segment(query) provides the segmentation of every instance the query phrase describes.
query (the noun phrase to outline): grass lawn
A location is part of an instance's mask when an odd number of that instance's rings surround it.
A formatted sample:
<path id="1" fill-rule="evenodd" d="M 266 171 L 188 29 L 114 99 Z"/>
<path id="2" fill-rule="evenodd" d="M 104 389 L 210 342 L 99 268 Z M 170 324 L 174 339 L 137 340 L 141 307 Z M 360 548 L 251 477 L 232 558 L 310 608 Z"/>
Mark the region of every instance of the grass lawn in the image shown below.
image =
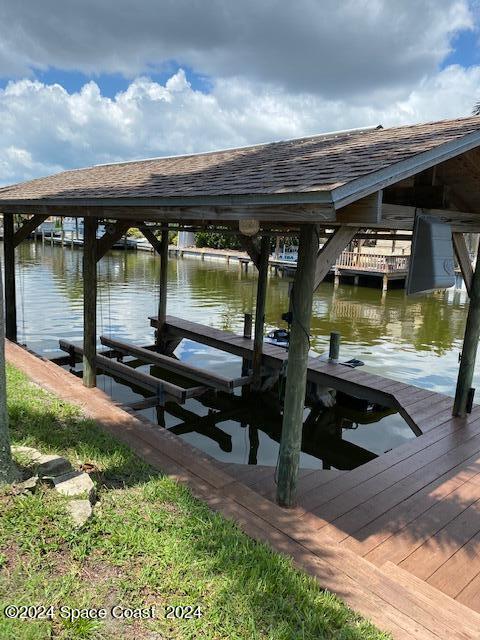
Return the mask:
<path id="1" fill-rule="evenodd" d="M 44 453 L 60 453 L 67 456 L 75 467 L 90 462 L 99 499 L 92 519 L 80 530 L 76 530 L 65 512 L 65 499 L 46 487 L 34 494 L 14 495 L 8 488 L 0 493 L 0 640 L 86 639 L 139 640 L 207 638 L 214 639 L 378 639 L 386 637 L 327 592 L 322 591 L 314 580 L 295 569 L 290 561 L 244 535 L 235 525 L 209 510 L 185 488 L 160 475 L 130 451 L 97 428 L 93 422 L 83 418 L 80 411 L 31 384 L 24 375 L 9 366 L 8 379 L 10 426 L 13 443 L 36 447 Z M 69 621 L 60 617 L 58 607 L 109 609 L 115 605 L 133 608 L 155 606 L 155 618 L 127 620 L 117 619 Z M 53 621 L 8 620 L 3 613 L 7 604 L 55 606 Z M 188 619 L 165 619 L 165 607 L 169 606 L 199 606 L 203 617 Z"/>

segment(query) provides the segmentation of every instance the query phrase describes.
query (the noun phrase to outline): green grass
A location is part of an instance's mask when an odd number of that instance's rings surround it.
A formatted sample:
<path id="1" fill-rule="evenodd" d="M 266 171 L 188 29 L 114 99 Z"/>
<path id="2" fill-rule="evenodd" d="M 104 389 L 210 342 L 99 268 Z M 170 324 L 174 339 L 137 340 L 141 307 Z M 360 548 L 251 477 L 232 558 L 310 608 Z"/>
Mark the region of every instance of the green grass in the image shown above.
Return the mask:
<path id="1" fill-rule="evenodd" d="M 164 477 L 136 457 L 130 450 L 114 441 L 76 409 L 31 384 L 24 375 L 9 366 L 8 377 L 10 424 L 13 442 L 68 456 L 73 464 L 92 463 L 99 499 L 92 518 L 82 530 L 76 530 L 65 513 L 65 500 L 47 487 L 33 495 L 14 495 L 8 487 L 0 493 L 0 639 L 34 640 L 127 639 L 135 640 L 176 639 L 305 639 L 372 640 L 386 637 L 329 593 L 321 590 L 315 580 L 296 570 L 288 559 L 245 536 L 235 525 L 209 510 L 185 488 Z M 156 606 L 156 618 L 140 620 L 62 620 L 58 614 L 58 606 L 108 609 L 117 604 L 130 607 Z M 52 605 L 57 608 L 53 621 L 7 620 L 2 612 L 7 605 Z M 164 619 L 164 607 L 171 605 L 199 605 L 203 614 L 200 619 L 180 620 Z"/>

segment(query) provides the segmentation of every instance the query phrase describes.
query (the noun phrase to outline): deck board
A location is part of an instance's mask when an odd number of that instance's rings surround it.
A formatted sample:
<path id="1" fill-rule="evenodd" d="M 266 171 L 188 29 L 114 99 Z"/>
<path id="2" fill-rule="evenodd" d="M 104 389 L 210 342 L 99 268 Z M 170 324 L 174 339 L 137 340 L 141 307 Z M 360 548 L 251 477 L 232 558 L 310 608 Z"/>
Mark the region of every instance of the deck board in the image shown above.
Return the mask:
<path id="1" fill-rule="evenodd" d="M 274 467 L 253 468 L 249 465 L 237 465 L 235 473 L 230 463 L 219 463 L 175 435 L 116 405 L 102 391 L 83 388 L 80 381 L 55 365 L 34 356 L 18 346 L 7 343 L 7 358 L 42 386 L 79 405 L 108 431 L 127 444 L 152 465 L 189 486 L 194 494 L 227 517 L 234 519 L 245 532 L 293 558 L 294 562 L 359 611 L 400 640 L 440 640 L 445 638 L 472 640 L 479 637 L 480 613 L 480 409 L 477 405 L 466 419 L 451 418 L 447 396 L 360 371 L 316 361 L 310 372 L 315 380 L 331 381 L 338 380 L 352 389 L 361 389 L 363 384 L 376 384 L 403 409 L 412 411 L 426 433 L 351 471 L 303 470 L 299 479 L 299 503 L 297 508 L 285 510 L 275 505 Z M 285 356 L 270 351 L 268 357 L 278 366 Z M 245 348 L 245 338 L 232 348 Z M 225 341 L 225 331 L 219 335 Z"/>

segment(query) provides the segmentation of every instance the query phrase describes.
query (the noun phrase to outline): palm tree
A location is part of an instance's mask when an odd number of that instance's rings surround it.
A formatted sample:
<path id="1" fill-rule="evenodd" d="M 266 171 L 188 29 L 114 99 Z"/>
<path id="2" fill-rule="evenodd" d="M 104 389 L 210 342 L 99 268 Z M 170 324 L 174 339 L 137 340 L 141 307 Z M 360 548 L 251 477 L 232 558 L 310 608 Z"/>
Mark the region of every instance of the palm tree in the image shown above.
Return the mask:
<path id="1" fill-rule="evenodd" d="M 2 279 L 0 276 L 0 485 L 12 482 L 14 478 L 14 469 L 11 454 L 10 441 L 8 427 L 8 423 L 6 399 L 5 350 L 4 312 L 3 297 L 3 286 Z"/>

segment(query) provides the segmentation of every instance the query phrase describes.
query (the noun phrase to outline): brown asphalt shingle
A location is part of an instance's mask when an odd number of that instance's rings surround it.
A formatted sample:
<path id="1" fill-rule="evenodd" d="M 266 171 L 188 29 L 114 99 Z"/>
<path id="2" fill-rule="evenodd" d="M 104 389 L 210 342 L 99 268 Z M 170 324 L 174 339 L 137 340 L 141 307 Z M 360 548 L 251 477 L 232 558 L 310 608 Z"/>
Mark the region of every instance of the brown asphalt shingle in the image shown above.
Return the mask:
<path id="1" fill-rule="evenodd" d="M 106 165 L 74 170 L 0 189 L 0 201 L 40 199 L 189 197 L 202 196 L 298 193 L 329 191 L 362 176 L 379 170 L 474 132 L 480 132 L 480 117 L 470 117 L 461 119 L 393 128 L 310 137 L 249 147 L 185 156 L 160 158 Z"/>

